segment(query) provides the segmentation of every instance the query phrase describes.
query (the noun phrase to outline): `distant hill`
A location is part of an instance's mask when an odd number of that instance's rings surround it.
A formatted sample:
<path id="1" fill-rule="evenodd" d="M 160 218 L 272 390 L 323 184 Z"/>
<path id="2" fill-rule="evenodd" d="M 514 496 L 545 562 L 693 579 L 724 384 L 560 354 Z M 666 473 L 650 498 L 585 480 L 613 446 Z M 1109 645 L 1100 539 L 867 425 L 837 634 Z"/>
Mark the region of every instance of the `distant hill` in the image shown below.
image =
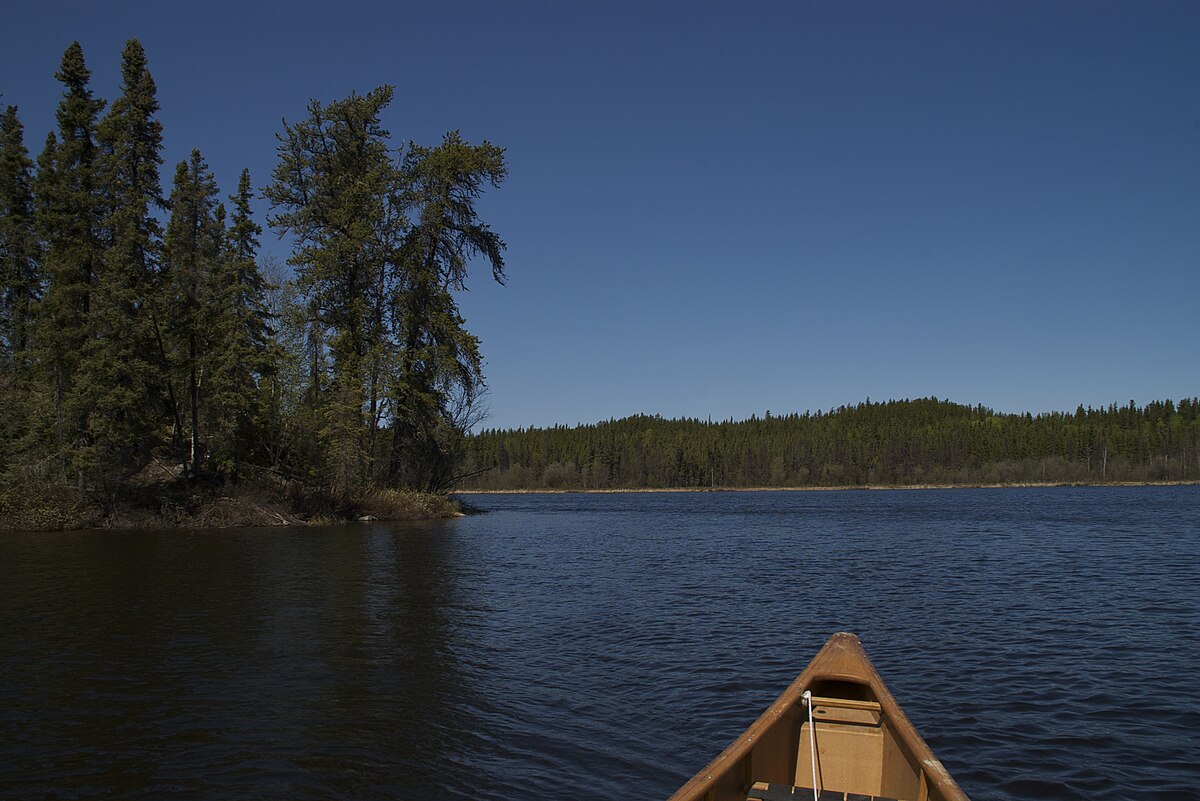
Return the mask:
<path id="1" fill-rule="evenodd" d="M 981 406 L 972 407 L 933 398 L 863 403 L 830 411 L 719 422 L 639 416 L 574 427 L 487 430 L 468 438 L 462 490 L 747 487 L 785 487 L 1062 482 L 1200 481 L 1200 399 L 1077 409 L 1075 413 L 1002 414 Z"/>

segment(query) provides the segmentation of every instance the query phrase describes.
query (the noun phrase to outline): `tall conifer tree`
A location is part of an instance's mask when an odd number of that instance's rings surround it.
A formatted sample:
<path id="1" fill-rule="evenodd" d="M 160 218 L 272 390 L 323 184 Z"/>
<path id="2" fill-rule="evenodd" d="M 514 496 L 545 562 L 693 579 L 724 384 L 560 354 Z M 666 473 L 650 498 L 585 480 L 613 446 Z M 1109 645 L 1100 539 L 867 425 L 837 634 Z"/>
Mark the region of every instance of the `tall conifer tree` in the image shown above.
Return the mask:
<path id="1" fill-rule="evenodd" d="M 39 158 L 35 187 L 35 222 L 45 246 L 44 269 L 47 287 L 35 321 L 39 360 L 50 393 L 45 409 L 50 418 L 39 428 L 51 432 L 43 446 L 54 455 L 64 481 L 83 476 L 75 456 L 86 435 L 87 400 L 79 395 L 80 358 L 85 344 L 94 288 L 102 252 L 101 232 L 102 198 L 97 187 L 97 118 L 106 103 L 94 98 L 89 87 L 90 77 L 80 45 L 75 41 L 66 49 L 56 76 L 65 89 L 56 112 L 57 134 L 51 133 Z"/>
<path id="2" fill-rule="evenodd" d="M 104 223 L 105 245 L 103 267 L 95 282 L 80 384 L 89 401 L 85 462 L 100 469 L 98 475 L 118 477 L 136 467 L 154 440 L 162 410 L 160 373 L 162 365 L 156 364 L 150 302 L 155 290 L 162 235 L 153 211 L 163 206 L 158 169 L 161 163 L 162 133 L 155 88 L 141 43 L 131 38 L 122 52 L 122 93 L 99 126 L 99 137 L 103 150 L 100 173 L 106 202 Z"/>
<path id="3" fill-rule="evenodd" d="M 455 464 L 462 455 L 462 435 L 470 423 L 483 385 L 482 366 L 478 339 L 467 331 L 452 291 L 465 289 L 468 262 L 479 253 L 489 260 L 495 281 L 504 284 L 504 241 L 479 219 L 474 205 L 486 185 L 497 187 L 508 174 L 502 149 L 487 142 L 469 145 L 457 131 L 446 134 L 438 148 L 411 145 L 403 167 L 418 220 L 403 241 L 394 323 L 402 343 L 401 367 L 393 388 L 394 415 L 391 469 L 394 481 L 424 490 L 441 491 L 453 480 Z"/>
<path id="4" fill-rule="evenodd" d="M 297 268 L 298 284 L 313 306 L 312 340 L 323 343 L 311 361 L 317 366 L 327 342 L 333 368 L 327 390 L 317 394 L 326 424 L 320 431 L 332 490 L 340 494 L 379 480 L 426 490 L 443 490 L 452 478 L 463 432 L 483 389 L 478 340 L 466 330 L 453 293 L 464 289 L 469 259 L 481 253 L 491 262 L 494 278 L 504 283 L 503 241 L 478 219 L 474 205 L 486 185 L 497 186 L 507 174 L 502 149 L 488 143 L 472 146 L 454 131 L 435 149 L 410 145 L 409 156 L 400 163 L 388 147 L 379 117 L 393 96 L 391 86 L 325 106 L 313 101 L 307 121 L 287 126 L 280 138 L 280 160 L 266 193 L 276 212 L 271 224 L 296 236 L 301 246 L 291 260 Z M 391 426 L 391 443 L 377 443 L 380 423 Z M 320 386 L 321 376 L 313 370 L 312 388 Z"/>
<path id="5" fill-rule="evenodd" d="M 29 364 L 30 333 L 33 307 L 41 292 L 40 249 L 34 226 L 33 214 L 32 175 L 33 164 L 24 143 L 23 129 L 14 106 L 8 106 L 0 118 L 0 279 L 3 283 L 0 289 L 0 372 L 23 373 Z"/>
<path id="6" fill-rule="evenodd" d="M 0 119 L 0 283 L 0 408 L 0 475 L 17 459 L 18 443 L 27 437 L 32 390 L 31 328 L 34 305 L 41 291 L 40 249 L 33 223 L 32 178 L 32 162 L 25 147 L 22 127 L 15 107 L 8 106 Z"/>
<path id="7" fill-rule="evenodd" d="M 183 419 L 187 437 L 185 463 L 198 472 L 204 457 L 201 415 L 202 405 L 208 411 L 202 392 L 208 393 L 209 366 L 216 356 L 213 349 L 220 308 L 218 274 L 224 230 L 218 215 L 218 191 L 214 177 L 198 150 L 193 150 L 190 158 L 177 166 L 168 205 L 170 213 L 163 249 L 164 257 L 162 311 L 167 329 L 165 333 L 175 386 L 185 387 L 182 397 L 175 401 L 186 407 L 176 412 L 177 419 Z"/>
<path id="8" fill-rule="evenodd" d="M 262 228 L 254 221 L 251 206 L 253 194 L 249 171 L 244 169 L 240 175 L 237 191 L 229 197 L 232 209 L 217 288 L 220 317 L 216 323 L 220 345 L 214 355 L 214 398 L 217 402 L 222 422 L 219 439 L 214 440 L 213 451 L 224 471 L 236 473 L 242 461 L 263 450 L 261 434 L 267 423 L 265 416 L 269 403 L 263 392 L 263 381 L 273 372 L 275 359 L 271 316 L 267 303 L 268 286 L 256 260 Z"/>
<path id="9" fill-rule="evenodd" d="M 393 88 L 387 86 L 326 105 L 312 101 L 307 120 L 286 126 L 278 149 L 280 160 L 264 193 L 275 211 L 270 224 L 295 236 L 299 246 L 290 261 L 297 269 L 297 285 L 313 300 L 315 337 L 328 345 L 333 371 L 326 391 L 320 393 L 323 425 L 318 433 L 329 461 L 323 479 L 334 495 L 347 496 L 362 487 L 371 475 L 371 442 L 384 347 L 388 268 L 407 221 L 404 214 L 401 179 L 379 117 L 392 98 Z M 324 382 L 314 374 L 313 388 Z"/>
<path id="10" fill-rule="evenodd" d="M 237 191 L 229 197 L 233 209 L 227 236 L 227 268 L 231 285 L 234 291 L 234 306 L 238 309 L 242 328 L 252 351 L 263 351 L 272 337 L 270 318 L 266 300 L 267 283 L 258 266 L 257 256 L 262 228 L 254 221 L 251 206 L 253 194 L 249 170 L 244 168 L 240 175 Z"/>

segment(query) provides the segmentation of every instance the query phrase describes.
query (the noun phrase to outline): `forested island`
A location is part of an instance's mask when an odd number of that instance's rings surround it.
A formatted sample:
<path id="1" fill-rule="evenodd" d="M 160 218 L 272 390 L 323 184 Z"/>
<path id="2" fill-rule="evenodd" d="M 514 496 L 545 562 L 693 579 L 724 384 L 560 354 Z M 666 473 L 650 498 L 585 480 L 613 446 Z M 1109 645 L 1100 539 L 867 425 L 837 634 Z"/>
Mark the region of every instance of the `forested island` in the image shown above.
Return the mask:
<path id="1" fill-rule="evenodd" d="M 1077 410 L 1071 413 L 1011 414 L 931 399 L 862 403 L 825 412 L 765 416 L 719 422 L 639 416 L 582 426 L 483 431 L 468 440 L 464 487 L 480 490 L 702 488 L 775 488 L 1200 481 L 1200 398 Z"/>
<path id="2" fill-rule="evenodd" d="M 15 106 L 3 110 L 0 143 L 0 527 L 263 524 L 361 516 L 393 517 L 450 514 L 454 505 L 444 498 L 457 473 L 465 433 L 476 418 L 483 378 L 479 342 L 466 328 L 454 295 L 465 287 L 470 259 L 482 254 L 497 281 L 505 282 L 504 243 L 476 214 L 474 201 L 508 174 L 503 149 L 449 133 L 435 146 L 392 147 L 380 119 L 394 92 L 387 86 L 327 104 L 312 101 L 300 122 L 285 123 L 277 142 L 278 162 L 261 194 L 272 206 L 266 223 L 294 244 L 288 272 L 259 255 L 261 227 L 252 214 L 253 178 L 243 170 L 235 190 L 224 198 L 200 149 L 175 167 L 169 192 L 160 183 L 163 142 L 156 88 L 141 43 L 130 39 L 121 55 L 121 95 L 110 104 L 94 96 L 81 46 L 70 44 L 55 76 L 63 88 L 55 125 L 34 162 Z"/>

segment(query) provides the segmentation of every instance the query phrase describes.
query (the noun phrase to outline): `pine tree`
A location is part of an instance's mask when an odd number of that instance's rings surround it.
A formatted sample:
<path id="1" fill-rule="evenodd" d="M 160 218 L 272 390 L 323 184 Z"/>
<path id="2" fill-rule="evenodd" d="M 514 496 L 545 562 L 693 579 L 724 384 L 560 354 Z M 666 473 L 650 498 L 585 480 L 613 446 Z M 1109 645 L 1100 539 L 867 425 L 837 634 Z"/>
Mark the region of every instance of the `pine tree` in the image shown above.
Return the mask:
<path id="1" fill-rule="evenodd" d="M 97 188 L 97 118 L 106 103 L 93 97 L 89 87 L 90 77 L 80 45 L 76 41 L 67 48 L 55 77 L 65 88 L 56 112 L 57 134 L 51 133 L 39 158 L 35 186 L 35 222 L 45 247 L 44 268 L 47 285 L 35 319 L 38 360 L 50 398 L 44 409 L 49 418 L 36 427 L 49 433 L 41 445 L 52 455 L 64 482 L 78 477 L 82 492 L 82 472 L 76 454 L 86 435 L 87 399 L 80 396 L 79 383 L 80 359 L 86 342 L 93 292 L 102 252 L 101 236 L 102 198 Z"/>
<path id="2" fill-rule="evenodd" d="M 448 133 L 436 149 L 411 145 L 403 167 L 418 219 L 403 241 L 396 319 L 397 337 L 403 344 L 400 370 L 393 388 L 394 411 L 391 468 L 393 481 L 428 491 L 442 491 L 453 481 L 455 464 L 461 458 L 463 433 L 475 421 L 483 382 L 479 342 L 466 328 L 451 290 L 464 290 L 468 263 L 474 255 L 483 254 L 491 264 L 494 280 L 504 284 L 503 241 L 479 219 L 474 205 L 486 184 L 497 188 L 507 175 L 503 149 L 491 144 L 469 145 L 457 131 Z"/>
<path id="3" fill-rule="evenodd" d="M 271 225 L 296 237 L 299 247 L 289 261 L 296 267 L 298 288 L 311 298 L 319 315 L 313 322 L 312 337 L 327 344 L 333 367 L 329 382 L 316 393 L 319 376 L 313 375 L 313 397 L 320 397 L 322 426 L 316 433 L 329 460 L 324 479 L 333 495 L 346 496 L 362 488 L 372 474 L 374 424 L 378 419 L 378 387 L 387 368 L 388 269 L 407 221 L 403 213 L 400 177 L 387 144 L 387 131 L 381 127 L 380 114 L 392 98 L 392 87 L 382 87 L 362 96 L 356 94 L 325 106 L 313 100 L 307 120 L 286 126 L 279 145 L 280 160 L 264 193 L 272 203 Z"/>

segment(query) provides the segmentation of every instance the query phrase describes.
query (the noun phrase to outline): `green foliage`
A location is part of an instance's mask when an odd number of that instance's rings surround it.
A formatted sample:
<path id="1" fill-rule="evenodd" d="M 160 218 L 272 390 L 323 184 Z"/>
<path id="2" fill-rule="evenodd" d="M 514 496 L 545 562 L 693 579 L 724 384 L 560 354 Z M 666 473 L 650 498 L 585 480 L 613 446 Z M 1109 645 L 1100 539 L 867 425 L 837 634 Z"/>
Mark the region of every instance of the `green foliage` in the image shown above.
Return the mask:
<path id="1" fill-rule="evenodd" d="M 65 88 L 56 112 L 58 131 L 50 134 L 39 160 L 35 186 L 35 222 L 45 246 L 43 270 L 47 284 L 34 318 L 36 356 L 49 402 L 38 407 L 42 412 L 31 424 L 35 434 L 29 450 L 49 452 L 60 480 L 67 482 L 82 467 L 76 450 L 84 444 L 88 405 L 79 388 L 80 361 L 88 335 L 88 318 L 92 304 L 92 295 L 103 252 L 102 237 L 103 195 L 98 187 L 96 129 L 98 116 L 106 103 L 93 97 L 81 47 L 75 41 L 65 52 L 56 76 Z"/>
<path id="2" fill-rule="evenodd" d="M 269 402 L 262 380 L 274 371 L 271 316 L 266 306 L 267 286 L 255 260 L 260 230 L 250 214 L 251 191 L 248 171 L 242 171 L 238 193 L 230 197 L 235 212 L 227 230 L 224 207 L 219 203 L 217 184 L 198 150 L 194 150 L 189 161 L 178 164 L 169 205 L 171 213 L 164 245 L 163 296 L 165 356 L 171 367 L 172 385 L 183 388 L 182 393 L 171 389 L 177 430 L 188 432 L 181 459 L 194 473 L 209 472 L 228 478 L 236 477 L 244 460 L 268 462 L 271 454 L 262 445 Z"/>
<path id="3" fill-rule="evenodd" d="M 272 202 L 271 226 L 295 237 L 298 247 L 289 261 L 296 269 L 298 290 L 309 298 L 311 336 L 330 352 L 330 375 L 312 370 L 309 395 L 322 419 L 315 433 L 327 455 L 321 477 L 334 494 L 347 495 L 370 480 L 372 448 L 380 417 L 381 382 L 390 353 L 385 341 L 388 306 L 388 271 L 407 220 L 403 212 L 402 181 L 387 144 L 388 132 L 381 127 L 380 114 L 392 98 L 392 87 L 382 87 L 362 96 L 356 94 L 326 106 L 312 100 L 305 121 L 286 125 L 278 148 L 280 160 L 263 195 Z"/>
<path id="4" fill-rule="evenodd" d="M 236 342 L 232 347 L 253 373 L 262 374 L 269 370 L 269 364 L 265 362 L 263 354 L 270 349 L 274 332 L 266 297 L 269 286 L 258 265 L 257 255 L 262 228 L 254 222 L 250 204 L 253 196 L 249 170 L 243 168 L 236 193 L 229 196 L 233 211 L 228 231 L 224 256 L 224 289 L 227 294 L 226 303 L 235 313 Z"/>
<path id="5" fill-rule="evenodd" d="M 39 297 L 41 288 L 41 255 L 34 225 L 32 186 L 33 163 L 24 144 L 23 129 L 14 106 L 8 106 L 0 119 L 0 282 L 0 372 L 11 374 L 25 371 L 30 359 L 30 333 L 34 305 Z"/>
<path id="6" fill-rule="evenodd" d="M 169 387 L 176 432 L 187 431 L 187 447 L 183 454 L 183 463 L 198 472 L 205 458 L 201 422 L 201 409 L 210 430 L 218 425 L 212 418 L 209 399 L 213 396 L 213 361 L 219 349 L 215 346 L 220 335 L 224 301 L 219 275 L 225 233 L 223 222 L 219 215 L 218 190 L 214 177 L 198 150 L 193 150 L 190 159 L 177 165 L 169 202 L 170 217 L 164 242 L 164 268 L 160 277 L 163 290 L 160 295 L 161 325 L 156 321 L 165 363 L 169 366 Z M 186 388 L 178 393 L 175 387 Z"/>
<path id="7" fill-rule="evenodd" d="M 122 501 L 148 523 L 237 519 L 243 501 L 215 493 L 224 483 L 284 481 L 290 501 L 341 514 L 368 497 L 389 516 L 445 512 L 426 508 L 428 498 L 380 489 L 401 485 L 442 490 L 453 476 L 483 388 L 479 342 L 466 330 L 453 293 L 465 289 L 469 260 L 481 253 L 504 282 L 503 242 L 478 219 L 473 206 L 486 186 L 497 186 L 507 173 L 501 148 L 469 144 L 454 132 L 433 149 L 411 145 L 406 156 L 392 150 L 379 119 L 394 94 L 390 86 L 323 105 L 314 100 L 304 121 L 286 126 L 279 140 L 280 161 L 264 194 L 273 205 L 272 225 L 295 239 L 294 278 L 277 273 L 268 283 L 257 252 L 262 230 L 253 218 L 251 176 L 244 170 L 225 210 L 212 172 L 197 149 L 176 168 L 169 199 L 161 197 L 162 130 L 155 84 L 141 43 L 130 39 L 121 55 L 121 94 L 109 108 L 89 90 L 90 75 L 78 42 L 67 48 L 56 76 L 64 87 L 56 122 L 34 171 L 14 107 L 0 117 L 0 399 L 0 519 L 40 528 L 83 520 L 120 521 Z M 206 512 L 197 511 L 192 498 L 212 498 Z M 150 509 L 161 490 L 162 509 Z"/>
<path id="8" fill-rule="evenodd" d="M 128 41 L 122 55 L 122 94 L 99 125 L 98 138 L 101 144 L 98 176 L 105 214 L 103 220 L 104 254 L 92 282 L 85 339 L 78 371 L 77 414 L 84 419 L 83 441 L 76 450 L 80 466 L 107 480 L 132 474 L 143 464 L 157 436 L 157 423 L 163 407 L 160 377 L 164 366 L 156 357 L 156 339 L 150 317 L 161 246 L 161 231 L 154 212 L 163 205 L 158 175 L 162 144 L 161 123 L 154 118 L 158 110 L 155 84 L 148 71 L 144 51 L 136 39 Z"/>
<path id="9" fill-rule="evenodd" d="M 79 527 L 87 521 L 78 498 L 61 484 L 49 483 L 39 480 L 20 480 L 27 477 L 15 477 L 11 476 L 0 489 L 0 529 L 47 530 L 57 530 Z"/>
<path id="10" fill-rule="evenodd" d="M 495 281 L 504 284 L 503 241 L 478 219 L 474 206 L 485 183 L 497 188 L 507 174 L 502 149 L 487 142 L 475 147 L 467 144 L 456 131 L 446 135 L 440 146 L 430 149 L 411 144 L 403 169 L 418 222 L 409 230 L 402 243 L 398 312 L 394 320 L 398 342 L 402 342 L 401 367 L 392 387 L 395 416 L 389 477 L 399 483 L 432 491 L 443 490 L 452 482 L 462 453 L 463 433 L 469 428 L 483 382 L 479 341 L 467 331 L 451 290 L 465 289 L 466 267 L 472 257 L 482 253 L 490 263 Z"/>
<path id="11" fill-rule="evenodd" d="M 20 447 L 32 417 L 29 402 L 33 382 L 32 367 L 34 363 L 31 335 L 35 305 L 41 293 L 41 253 L 34 226 L 32 188 L 32 163 L 24 144 L 22 127 L 15 107 L 8 106 L 0 120 L 0 409 L 0 475 L 4 472 Z"/>
<path id="12" fill-rule="evenodd" d="M 968 407 L 934 399 L 861 404 L 824 413 L 778 416 L 717 423 L 641 416 L 570 428 L 486 431 L 469 438 L 465 472 L 483 471 L 463 483 L 475 489 L 557 489 L 841 486 L 1186 480 L 1200 480 L 1200 399 L 1187 400 L 1093 410 L 1080 408 L 1073 414 L 1001 415 L 983 407 Z"/>
<path id="13" fill-rule="evenodd" d="M 483 388 L 479 341 L 467 332 L 452 292 L 464 289 L 470 257 L 482 253 L 491 263 L 495 280 L 504 281 L 503 242 L 478 219 L 474 206 L 485 185 L 498 186 L 506 174 L 502 149 L 489 144 L 469 145 L 455 131 L 433 149 L 412 144 L 403 160 L 396 162 L 379 119 L 394 93 L 387 86 L 324 106 L 314 100 L 304 121 L 286 125 L 279 146 L 280 161 L 264 194 L 273 203 L 272 225 L 299 240 L 291 262 L 297 268 L 297 291 L 309 301 L 304 315 L 293 317 L 306 331 L 290 338 L 309 352 L 304 361 L 311 365 L 305 397 L 317 424 L 311 432 L 323 456 L 316 473 L 334 495 L 347 496 L 368 483 L 387 483 L 433 491 L 444 490 L 453 477 L 463 437 Z M 390 442 L 380 434 L 390 424 Z"/>
<path id="14" fill-rule="evenodd" d="M 217 311 L 214 324 L 217 335 L 209 349 L 213 360 L 210 391 L 213 401 L 214 423 L 209 451 L 214 464 L 225 474 L 236 476 L 244 459 L 267 464 L 271 459 L 265 432 L 270 429 L 271 398 L 269 389 L 279 355 L 273 339 L 272 314 L 267 306 L 268 285 L 256 260 L 261 228 L 253 219 L 250 204 L 253 194 L 249 171 L 244 169 L 240 175 L 237 192 L 229 197 L 233 209 L 216 278 L 215 294 Z"/>

